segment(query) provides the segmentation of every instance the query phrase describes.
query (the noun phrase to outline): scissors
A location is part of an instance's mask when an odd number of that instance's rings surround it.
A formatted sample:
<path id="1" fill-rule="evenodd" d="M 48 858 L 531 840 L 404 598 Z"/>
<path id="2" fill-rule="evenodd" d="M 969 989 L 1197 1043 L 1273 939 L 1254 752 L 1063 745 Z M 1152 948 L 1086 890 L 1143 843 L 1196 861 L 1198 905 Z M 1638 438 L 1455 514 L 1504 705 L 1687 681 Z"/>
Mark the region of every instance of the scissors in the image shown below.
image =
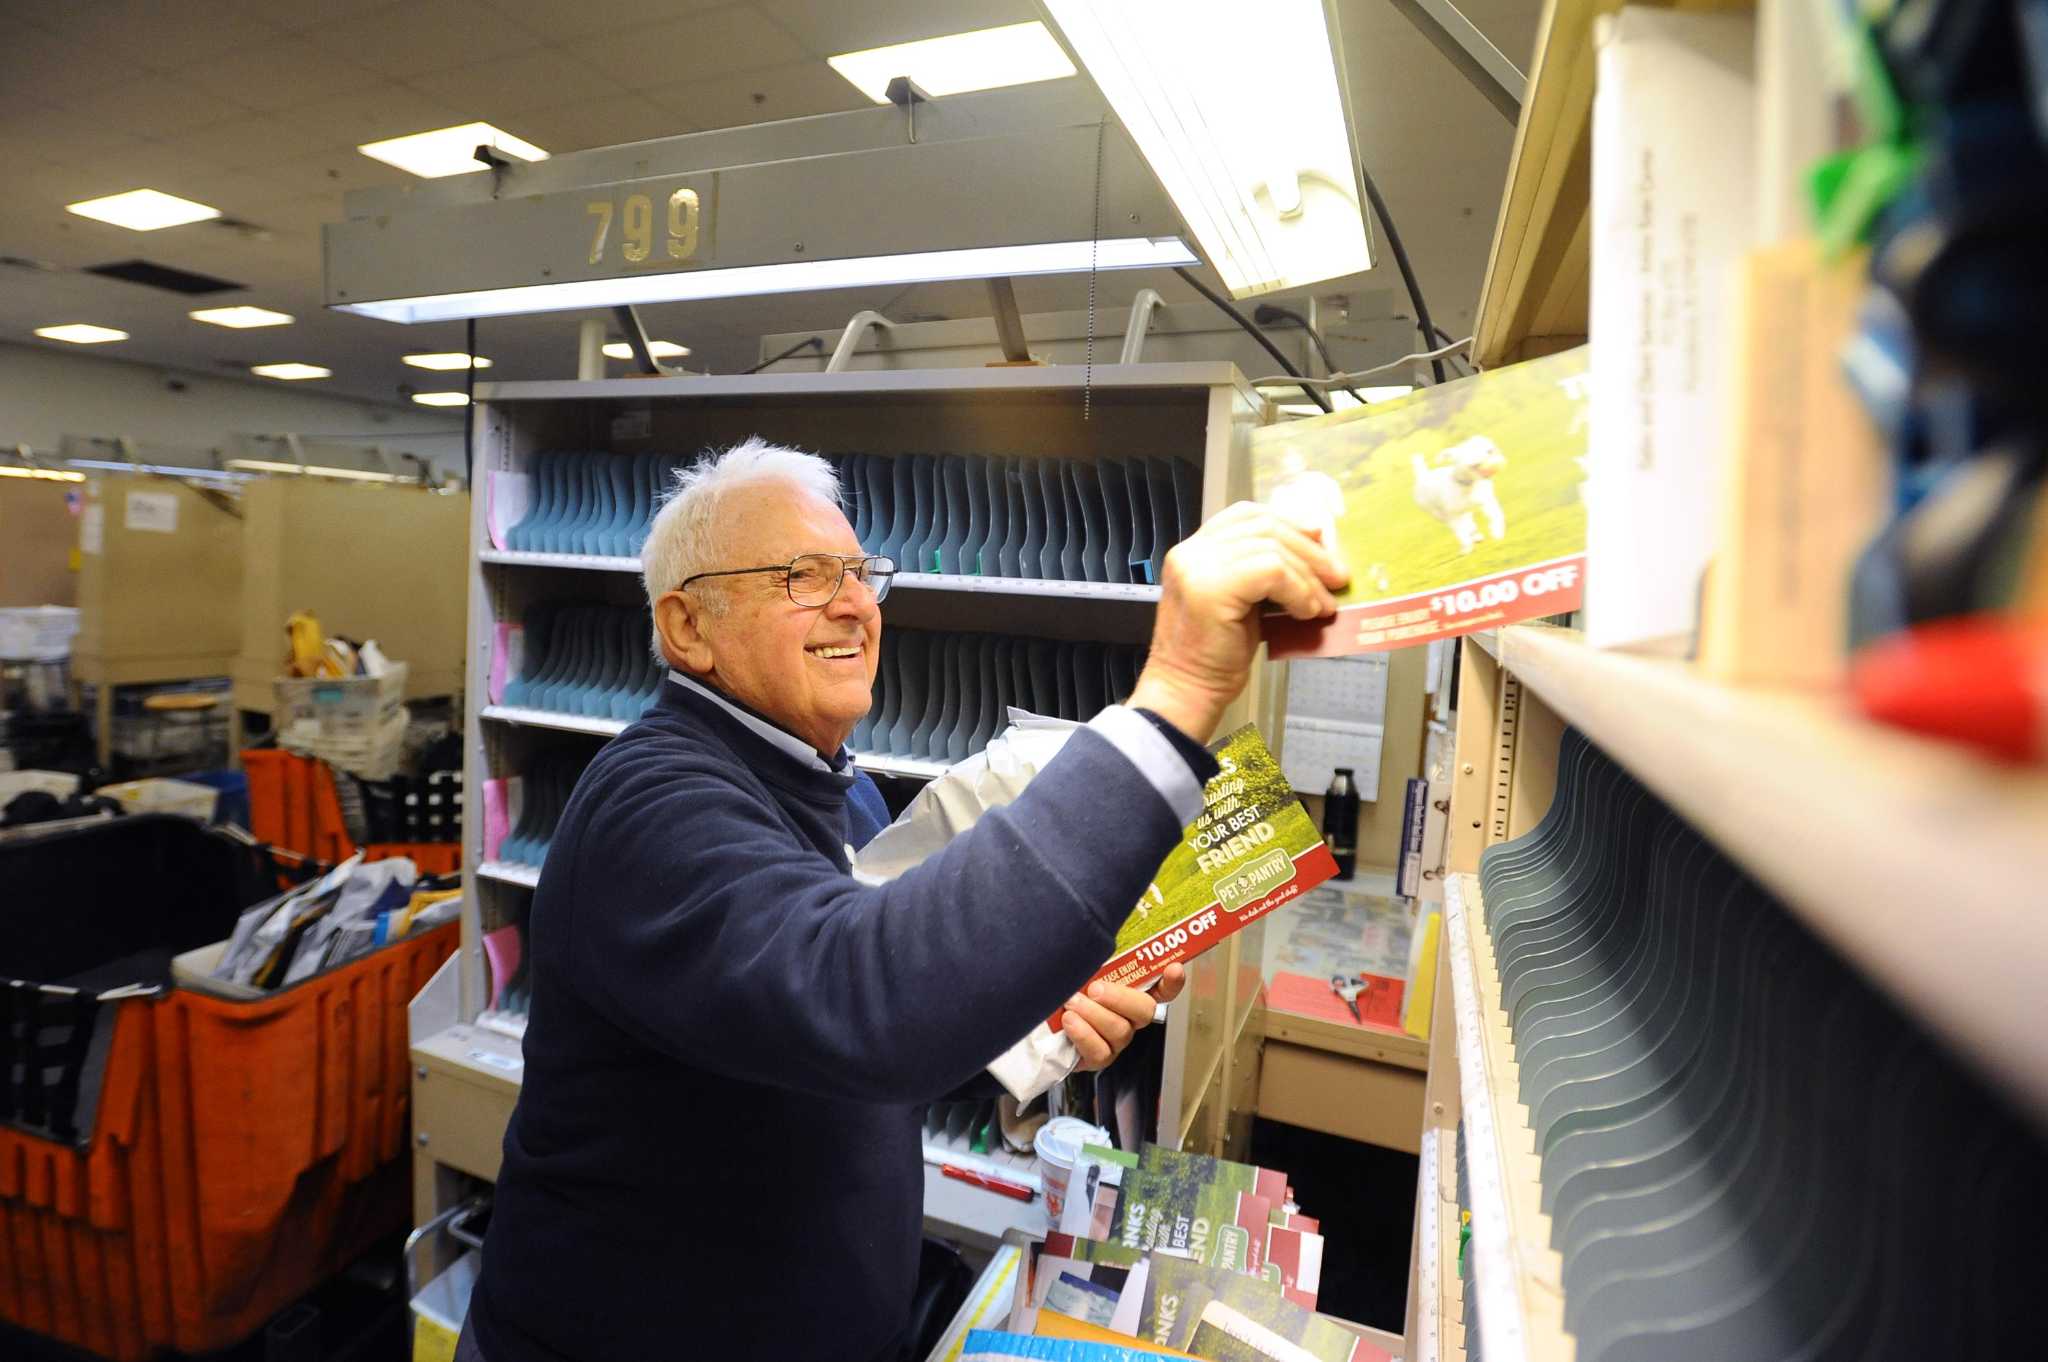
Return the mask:
<path id="1" fill-rule="evenodd" d="M 1363 978 L 1354 978 L 1341 975 L 1331 976 L 1330 985 L 1333 991 L 1349 1008 L 1355 1020 L 1362 1022 L 1362 1017 L 1355 1000 L 1364 990 L 1365 984 Z"/>

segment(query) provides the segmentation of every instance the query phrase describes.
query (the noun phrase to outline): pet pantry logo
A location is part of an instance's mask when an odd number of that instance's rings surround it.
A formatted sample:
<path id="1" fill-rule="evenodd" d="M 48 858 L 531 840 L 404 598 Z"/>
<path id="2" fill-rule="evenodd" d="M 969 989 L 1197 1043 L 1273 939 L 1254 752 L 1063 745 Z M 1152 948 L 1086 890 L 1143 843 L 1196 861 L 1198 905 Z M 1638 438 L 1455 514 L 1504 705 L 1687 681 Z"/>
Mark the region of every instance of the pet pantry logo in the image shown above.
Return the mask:
<path id="1" fill-rule="evenodd" d="M 1581 494 L 1587 456 L 1587 351 L 1582 347 L 1337 414 L 1263 428 L 1252 435 L 1254 486 L 1260 499 L 1333 543 L 1352 573 L 1334 621 L 1304 622 L 1269 615 L 1263 629 L 1273 657 L 1351 654 L 1406 646 L 1577 608 L 1584 598 L 1586 512 Z"/>

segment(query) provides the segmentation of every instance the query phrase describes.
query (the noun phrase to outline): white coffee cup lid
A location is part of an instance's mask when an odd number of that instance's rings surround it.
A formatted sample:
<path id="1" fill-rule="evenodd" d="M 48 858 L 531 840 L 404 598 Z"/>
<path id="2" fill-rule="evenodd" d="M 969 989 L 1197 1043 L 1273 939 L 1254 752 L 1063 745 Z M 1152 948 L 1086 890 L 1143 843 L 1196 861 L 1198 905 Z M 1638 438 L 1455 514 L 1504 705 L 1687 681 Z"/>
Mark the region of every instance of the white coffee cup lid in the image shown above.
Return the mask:
<path id="1" fill-rule="evenodd" d="M 1112 1148 L 1113 1141 L 1107 1130 L 1076 1117 L 1064 1116 L 1050 1120 L 1041 1126 L 1034 1137 L 1034 1148 L 1041 1159 L 1058 1166 L 1071 1167 L 1086 1144 Z"/>

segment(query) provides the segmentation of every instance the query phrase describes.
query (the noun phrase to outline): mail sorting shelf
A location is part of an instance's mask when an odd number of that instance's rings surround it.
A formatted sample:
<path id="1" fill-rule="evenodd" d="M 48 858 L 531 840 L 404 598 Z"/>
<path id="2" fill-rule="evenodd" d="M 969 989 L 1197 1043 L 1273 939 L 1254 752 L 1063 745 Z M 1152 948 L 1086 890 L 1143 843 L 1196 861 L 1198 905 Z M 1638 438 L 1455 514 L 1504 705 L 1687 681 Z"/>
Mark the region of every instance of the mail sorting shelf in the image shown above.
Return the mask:
<path id="1" fill-rule="evenodd" d="M 480 485 L 472 507 L 468 669 L 490 683 L 468 688 L 466 785 L 507 777 L 549 741 L 581 743 L 586 751 L 625 726 L 589 681 L 574 712 L 509 702 L 504 689 L 520 670 L 508 652 L 510 624 L 537 602 L 579 600 L 626 609 L 640 607 L 638 544 L 662 473 L 679 457 L 758 435 L 839 458 L 853 519 L 869 549 L 898 555 L 905 567 L 885 610 L 893 635 L 990 635 L 992 626 L 1012 637 L 1011 698 L 1024 703 L 1033 640 L 1050 641 L 1077 660 L 1085 646 L 1119 645 L 1133 662 L 1150 632 L 1158 557 L 1201 518 L 1250 493 L 1246 439 L 1267 408 L 1231 365 L 1170 363 L 1075 370 L 1028 368 L 480 385 L 474 426 Z M 1247 1026 L 1256 994 L 1232 947 L 1212 953 L 1168 1027 L 1161 1138 L 1219 1151 L 1243 1128 L 1226 1120 L 1225 1094 L 1248 1092 L 1255 1038 Z M 524 913 L 536 874 L 528 864 L 486 859 L 482 818 L 465 827 L 465 915 L 454 1035 L 415 1038 L 419 1062 L 440 1076 L 467 1075 L 494 1111 L 517 1080 L 516 1043 L 475 1026 L 487 994 L 481 934 Z M 440 1137 L 425 1152 L 414 1210 L 423 1223 L 460 1189 L 448 1172 L 494 1177 L 493 1140 Z M 535 535 L 550 513 L 512 536 L 545 499 L 537 478 L 540 455 L 556 455 L 545 474 L 565 514 L 581 478 L 583 531 Z M 929 777 L 953 757 L 950 736 L 943 756 L 861 749 L 860 765 L 881 773 Z M 1280 690 L 1259 677 L 1229 719 L 1271 721 Z M 979 653 L 972 653 L 971 689 L 955 665 L 956 703 L 972 698 L 976 737 L 987 714 Z M 1088 654 L 1105 700 L 1133 673 Z M 1151 535 L 1137 517 L 1137 491 L 1154 527 L 1171 523 L 1171 537 Z M 932 514 L 943 503 L 963 507 L 965 519 Z"/>
<path id="2" fill-rule="evenodd" d="M 2023 1286 L 2048 1266 L 2037 1234 L 2012 1230 L 2047 1211 L 2037 992 L 2048 963 L 2048 935 L 2033 910 L 2047 869 L 2048 779 L 1850 719 L 1817 699 L 1719 687 L 1677 663 L 1593 651 L 1567 631 L 1524 626 L 1463 643 L 1445 947 L 1440 957 L 1408 1333 L 1411 1357 L 1581 1357 L 2002 1355 L 2031 1321 Z M 1796 827 L 1762 789 L 1798 791 Z M 1461 1209 L 1471 1211 L 1470 1244 L 1458 1255 Z"/>

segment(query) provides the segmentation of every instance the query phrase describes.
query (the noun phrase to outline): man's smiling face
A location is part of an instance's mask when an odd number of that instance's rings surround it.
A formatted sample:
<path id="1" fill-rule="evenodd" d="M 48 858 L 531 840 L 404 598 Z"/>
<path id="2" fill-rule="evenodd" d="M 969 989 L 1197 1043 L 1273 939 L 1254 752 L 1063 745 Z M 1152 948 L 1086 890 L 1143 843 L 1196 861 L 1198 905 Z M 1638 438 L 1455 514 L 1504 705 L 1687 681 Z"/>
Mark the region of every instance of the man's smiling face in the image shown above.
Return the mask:
<path id="1" fill-rule="evenodd" d="M 691 595 L 722 593 L 724 609 L 699 610 L 698 617 L 711 668 L 707 678 L 735 698 L 826 754 L 835 752 L 870 706 L 879 656 L 881 614 L 871 588 L 849 575 L 831 602 L 822 608 L 795 605 L 777 573 L 712 578 L 692 584 Z M 735 489 L 720 505 L 720 538 L 727 547 L 715 571 L 786 563 L 802 553 L 861 554 L 860 546 L 848 521 L 836 506 L 786 481 L 774 480 Z"/>

